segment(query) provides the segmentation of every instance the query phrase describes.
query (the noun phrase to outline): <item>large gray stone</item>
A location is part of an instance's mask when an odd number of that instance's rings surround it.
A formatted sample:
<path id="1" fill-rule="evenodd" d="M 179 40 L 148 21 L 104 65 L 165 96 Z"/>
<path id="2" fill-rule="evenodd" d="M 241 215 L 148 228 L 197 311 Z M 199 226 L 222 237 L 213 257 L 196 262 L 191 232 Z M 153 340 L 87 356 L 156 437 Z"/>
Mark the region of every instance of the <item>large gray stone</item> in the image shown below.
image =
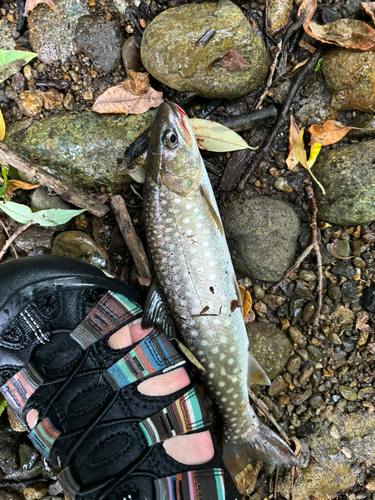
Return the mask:
<path id="1" fill-rule="evenodd" d="M 10 126 L 7 132 L 5 143 L 59 178 L 81 188 L 91 188 L 101 186 L 113 186 L 124 183 L 130 180 L 129 176 L 124 175 L 126 168 L 118 165 L 117 158 L 121 157 L 124 151 L 137 136 L 151 124 L 155 111 L 150 111 L 141 115 L 104 115 L 88 112 L 82 112 L 78 115 L 67 114 L 46 118 L 40 121 L 34 121 L 27 129 L 21 121 Z M 145 164 L 142 157 L 135 162 L 133 166 Z"/>
<path id="2" fill-rule="evenodd" d="M 213 98 L 223 97 L 228 98 L 236 98 L 245 95 L 262 83 L 267 75 L 269 66 L 265 46 L 256 31 L 247 20 L 240 8 L 228 0 L 221 0 L 217 2 L 206 2 L 199 4 L 193 3 L 166 10 L 157 16 L 146 29 L 142 38 L 141 51 L 142 62 L 146 69 L 159 81 L 182 92 L 193 91 L 204 97 Z M 232 72 L 213 62 L 224 55 L 229 50 L 235 50 L 251 65 L 247 67 L 239 67 Z M 216 33 L 206 45 L 195 44 L 209 29 L 215 29 Z"/>
<path id="3" fill-rule="evenodd" d="M 375 140 L 355 144 L 328 151 L 320 156 L 313 168 L 314 174 L 324 187 L 326 192 L 325 197 L 319 188 L 315 189 L 318 205 L 318 219 L 341 225 L 358 224 L 373 221 L 375 217 L 375 172 L 374 168 L 375 158 Z"/>
<path id="4" fill-rule="evenodd" d="M 269 281 L 279 281 L 283 276 L 285 272 L 293 263 L 295 255 L 295 249 L 300 227 L 299 219 L 296 213 L 288 204 L 281 200 L 267 197 L 256 197 L 251 198 L 236 197 L 229 203 L 223 215 L 223 222 L 228 243 L 235 269 L 246 277 Z"/>

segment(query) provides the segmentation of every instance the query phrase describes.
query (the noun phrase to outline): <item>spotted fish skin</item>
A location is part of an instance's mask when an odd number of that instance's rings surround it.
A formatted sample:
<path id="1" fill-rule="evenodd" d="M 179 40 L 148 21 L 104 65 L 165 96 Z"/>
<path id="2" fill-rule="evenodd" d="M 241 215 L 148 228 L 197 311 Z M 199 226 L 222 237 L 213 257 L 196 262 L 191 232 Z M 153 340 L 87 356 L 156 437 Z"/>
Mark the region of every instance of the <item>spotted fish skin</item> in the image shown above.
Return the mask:
<path id="1" fill-rule="evenodd" d="M 248 368 L 248 340 L 241 308 L 235 306 L 240 299 L 234 271 L 212 187 L 197 146 L 189 120 L 183 111 L 171 103 L 164 103 L 160 107 L 152 126 L 146 168 L 144 195 L 145 226 L 147 241 L 155 273 L 165 300 L 186 346 L 190 349 L 206 371 L 202 376 L 208 393 L 216 404 L 223 418 L 225 439 L 224 460 L 231 473 L 235 474 L 244 468 L 250 459 L 258 459 L 279 465 L 293 466 L 297 463 L 293 454 L 285 443 L 259 421 L 249 403 L 247 386 Z"/>

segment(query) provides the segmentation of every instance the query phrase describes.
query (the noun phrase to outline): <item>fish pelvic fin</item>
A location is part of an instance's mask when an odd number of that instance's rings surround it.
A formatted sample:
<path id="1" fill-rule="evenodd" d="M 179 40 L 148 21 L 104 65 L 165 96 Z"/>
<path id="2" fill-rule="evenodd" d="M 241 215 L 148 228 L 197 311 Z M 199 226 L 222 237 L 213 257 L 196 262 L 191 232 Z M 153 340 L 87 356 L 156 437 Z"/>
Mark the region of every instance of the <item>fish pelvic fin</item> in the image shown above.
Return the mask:
<path id="1" fill-rule="evenodd" d="M 251 386 L 252 384 L 265 385 L 271 385 L 269 378 L 263 369 L 253 356 L 249 352 L 248 357 L 248 379 L 247 377 L 248 386 Z"/>
<path id="2" fill-rule="evenodd" d="M 225 437 L 223 448 L 223 457 L 225 464 L 233 478 L 243 470 L 244 470 L 249 463 L 257 460 L 280 467 L 291 468 L 298 465 L 298 460 L 288 445 L 273 431 L 257 419 L 242 436 L 243 442 L 234 442 Z"/>

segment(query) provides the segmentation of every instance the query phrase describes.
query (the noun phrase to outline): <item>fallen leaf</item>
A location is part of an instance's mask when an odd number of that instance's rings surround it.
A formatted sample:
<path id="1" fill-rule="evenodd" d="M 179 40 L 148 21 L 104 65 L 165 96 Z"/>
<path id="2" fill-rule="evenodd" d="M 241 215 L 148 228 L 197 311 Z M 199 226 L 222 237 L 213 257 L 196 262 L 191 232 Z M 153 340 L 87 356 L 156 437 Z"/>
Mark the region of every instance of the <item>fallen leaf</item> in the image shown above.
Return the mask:
<path id="1" fill-rule="evenodd" d="M 150 86 L 149 74 L 145 72 L 137 72 L 130 69 L 127 74 L 127 78 L 122 84 L 124 88 L 128 90 L 133 94 L 138 95 L 142 95 L 146 93 Z"/>
<path id="2" fill-rule="evenodd" d="M 210 120 L 198 119 L 191 119 L 190 122 L 199 147 L 204 150 L 218 152 L 226 152 L 245 149 L 257 149 L 249 146 L 237 133 L 218 123 Z"/>
<path id="3" fill-rule="evenodd" d="M 13 192 L 17 190 L 18 189 L 22 189 L 27 190 L 36 189 L 39 185 L 37 184 L 35 185 L 27 183 L 22 181 L 16 180 L 8 180 L 4 194 L 5 199 L 11 199 L 13 195 Z"/>
<path id="4" fill-rule="evenodd" d="M 38 4 L 43 3 L 49 6 L 56 14 L 61 15 L 58 11 L 57 7 L 56 6 L 52 0 L 26 0 L 25 8 L 24 13 L 24 17 L 27 17 L 30 11 L 32 11 Z"/>
<path id="5" fill-rule="evenodd" d="M 372 328 L 367 324 L 369 320 L 369 315 L 366 313 L 365 313 L 357 320 L 356 325 L 356 329 L 357 329 L 365 333 L 370 333 L 372 330 Z"/>
<path id="6" fill-rule="evenodd" d="M 310 145 L 314 143 L 319 143 L 323 146 L 334 144 L 343 138 L 350 130 L 359 128 L 355 127 L 351 127 L 345 126 L 338 122 L 333 120 L 329 120 L 322 125 L 312 125 L 309 130 L 311 137 Z"/>
<path id="7" fill-rule="evenodd" d="M 145 170 L 143 166 L 139 165 L 138 164 L 135 168 L 128 170 L 125 174 L 125 175 L 129 175 L 134 181 L 140 184 L 144 184 L 145 182 Z"/>
<path id="8" fill-rule="evenodd" d="M 301 16 L 304 16 L 304 21 L 303 25 L 305 32 L 317 8 L 317 0 L 303 0 L 299 7 L 297 15 L 298 18 L 301 18 Z"/>
<path id="9" fill-rule="evenodd" d="M 230 49 L 221 57 L 214 60 L 210 65 L 219 65 L 228 70 L 233 71 L 239 68 L 246 67 L 250 67 L 251 65 L 235 50 Z"/>
<path id="10" fill-rule="evenodd" d="M 375 24 L 375 2 L 361 2 L 360 4 L 361 6 L 364 10 L 371 18 L 373 23 Z"/>
<path id="11" fill-rule="evenodd" d="M 350 49 L 358 49 L 364 51 L 375 50 L 375 29 L 371 28 L 368 24 L 358 20 L 348 19 L 339 19 L 323 26 L 316 24 L 318 23 L 311 22 L 305 30 L 308 35 L 324 43 L 332 44 Z"/>
<path id="12" fill-rule="evenodd" d="M 337 242 L 332 242 L 334 243 L 329 243 L 327 244 L 327 248 L 330 254 L 336 258 L 342 260 L 349 260 L 353 258 L 354 257 L 343 257 L 337 253 Z"/>
<path id="13" fill-rule="evenodd" d="M 5 132 L 6 128 L 5 127 L 5 123 L 1 110 L 0 111 L 0 141 L 2 141 L 3 140 L 5 136 Z"/>
<path id="14" fill-rule="evenodd" d="M 78 210 L 51 209 L 38 211 L 33 213 L 28 206 L 8 201 L 0 202 L 0 209 L 11 217 L 17 222 L 24 224 L 28 223 L 30 221 L 44 227 L 54 226 L 66 223 L 74 217 L 84 212 L 84 209 Z"/>
<path id="15" fill-rule="evenodd" d="M 247 315 L 250 311 L 252 306 L 252 301 L 250 293 L 246 290 L 243 286 L 239 285 L 240 292 L 241 296 L 243 311 L 243 318 L 245 319 Z"/>
<path id="16" fill-rule="evenodd" d="M 298 137 L 298 135 L 300 131 L 296 123 L 294 118 L 293 113 L 291 113 L 290 118 L 289 141 L 289 153 L 286 162 L 289 170 L 293 170 L 293 169 L 299 162 L 299 161 L 296 157 L 295 151 L 294 147 Z"/>
<path id="17" fill-rule="evenodd" d="M 143 114 L 151 108 L 158 107 L 163 101 L 162 92 L 159 92 L 150 87 L 144 95 L 135 95 L 121 85 L 117 85 L 106 90 L 94 103 L 92 110 L 99 113 L 113 113 L 136 114 Z"/>
<path id="18" fill-rule="evenodd" d="M 4 194 L 6 189 L 7 183 L 7 172 L 8 174 L 7 168 L 3 167 L 2 168 L 2 184 L 0 188 L 0 197 L 3 197 Z"/>
<path id="19" fill-rule="evenodd" d="M 297 160 L 301 163 L 303 167 L 307 169 L 314 180 L 318 184 L 324 195 L 326 194 L 324 188 L 320 182 L 316 179 L 311 170 L 311 168 L 315 162 L 321 148 L 321 144 L 319 143 L 314 144 L 311 148 L 309 160 L 307 160 L 307 156 L 303 140 L 304 128 L 299 133 L 294 147 L 295 151 L 295 156 Z"/>
<path id="20" fill-rule="evenodd" d="M 21 67 L 37 56 L 38 54 L 30 52 L 17 50 L 0 50 L 0 83 L 4 82 L 7 79 L 19 71 Z"/>
<path id="21" fill-rule="evenodd" d="M 292 75 L 297 69 L 298 69 L 306 64 L 310 59 L 311 58 L 306 58 L 306 59 L 296 65 L 291 72 Z"/>

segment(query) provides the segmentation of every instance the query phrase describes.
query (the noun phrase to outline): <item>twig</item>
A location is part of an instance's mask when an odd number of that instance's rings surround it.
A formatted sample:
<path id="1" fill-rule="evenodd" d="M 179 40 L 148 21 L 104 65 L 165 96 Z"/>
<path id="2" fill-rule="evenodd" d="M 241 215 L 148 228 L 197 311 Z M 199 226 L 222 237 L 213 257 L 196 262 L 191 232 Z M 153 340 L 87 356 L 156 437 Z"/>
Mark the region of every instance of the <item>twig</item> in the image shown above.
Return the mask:
<path id="1" fill-rule="evenodd" d="M 245 177 L 240 183 L 238 187 L 239 190 L 243 190 L 248 181 L 250 180 L 251 176 L 255 170 L 260 164 L 272 145 L 273 145 L 278 134 L 282 126 L 284 126 L 289 114 L 289 109 L 294 99 L 297 92 L 301 89 L 302 83 L 306 76 L 310 71 L 311 69 L 315 67 L 323 52 L 323 48 L 320 48 L 302 68 L 298 74 L 294 83 L 288 94 L 283 106 L 280 116 L 272 132 L 260 150 L 255 161 L 251 165 Z"/>
<path id="2" fill-rule="evenodd" d="M 151 281 L 151 274 L 149 262 L 143 246 L 138 236 L 135 231 L 130 217 L 123 199 L 120 195 L 115 195 L 111 197 L 111 206 L 118 224 L 121 232 L 128 247 L 138 271 L 139 275 L 139 280 L 142 285 L 150 285 Z"/>
<path id="3" fill-rule="evenodd" d="M 274 486 L 273 499 L 276 500 L 277 500 L 277 491 L 278 479 L 279 471 L 279 467 L 276 467 L 275 483 Z"/>
<path id="4" fill-rule="evenodd" d="M 316 291 L 318 294 L 318 302 L 314 317 L 313 326 L 314 331 L 316 331 L 319 325 L 319 318 L 322 305 L 323 276 L 322 263 L 322 259 L 319 245 L 317 223 L 317 207 L 312 186 L 306 186 L 306 190 L 311 206 L 311 222 L 310 226 L 312 229 L 312 242 L 304 251 L 296 261 L 294 265 L 287 271 L 283 279 L 271 288 L 271 293 L 274 293 L 279 286 L 283 284 L 293 271 L 298 269 L 303 260 L 309 255 L 312 250 L 315 252 L 317 261 L 318 273 L 318 286 Z"/>
<path id="5" fill-rule="evenodd" d="M 272 414 L 268 412 L 260 401 L 250 388 L 248 388 L 248 393 L 250 397 L 261 412 L 265 414 L 265 416 L 269 419 L 279 432 L 286 442 L 289 442 L 289 438 L 282 428 L 280 426 L 272 415 Z"/>
<path id="6" fill-rule="evenodd" d="M 0 223 L 3 228 L 5 232 L 8 237 L 9 239 L 10 237 L 10 236 L 9 232 L 7 228 L 1 220 L 0 219 Z M 13 252 L 16 259 L 18 259 L 18 256 L 15 248 L 12 244 L 11 247 L 11 248 Z"/>
<path id="7" fill-rule="evenodd" d="M 50 188 L 62 197 L 66 201 L 71 203 L 76 206 L 86 210 L 95 216 L 102 217 L 109 211 L 109 207 L 101 204 L 97 198 L 89 197 L 81 190 L 59 179 L 43 170 L 42 168 L 32 163 L 26 158 L 0 141 L 0 159 L 16 168 L 16 169 L 25 174 L 42 185 Z"/>
<path id="8" fill-rule="evenodd" d="M 19 227 L 15 233 L 6 241 L 3 247 L 0 252 L 0 262 L 3 257 L 7 251 L 9 247 L 16 238 L 32 224 L 32 221 L 28 221 L 25 225 Z"/>
<path id="9" fill-rule="evenodd" d="M 282 49 L 283 40 L 281 36 L 277 44 L 277 49 L 272 65 L 271 64 L 269 75 L 267 80 L 266 87 L 263 93 L 257 103 L 254 110 L 258 110 L 263 102 L 263 101 L 266 96 L 268 91 L 272 84 L 273 76 L 277 66 L 279 56 L 280 56 Z"/>

